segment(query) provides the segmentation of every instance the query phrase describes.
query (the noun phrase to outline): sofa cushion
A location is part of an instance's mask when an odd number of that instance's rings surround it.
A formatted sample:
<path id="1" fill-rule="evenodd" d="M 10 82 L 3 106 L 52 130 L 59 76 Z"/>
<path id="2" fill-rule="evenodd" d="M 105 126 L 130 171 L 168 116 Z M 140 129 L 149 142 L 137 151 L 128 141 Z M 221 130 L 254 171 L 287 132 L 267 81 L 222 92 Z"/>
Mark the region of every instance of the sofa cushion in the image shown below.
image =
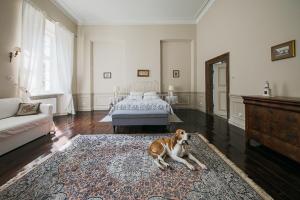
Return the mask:
<path id="1" fill-rule="evenodd" d="M 13 117 L 7 118 L 0 120 L 0 140 L 4 139 L 13 135 L 18 134 L 33 128 L 37 126 L 40 126 L 46 123 L 50 123 L 48 122 L 53 120 L 51 118 L 49 115 L 43 114 L 39 114 L 35 115 L 31 115 L 25 116 Z"/>
<path id="2" fill-rule="evenodd" d="M 18 107 L 21 101 L 19 98 L 7 98 L 3 99 L 0 99 L 0 119 L 2 119 L 10 117 L 15 115 L 18 109 Z"/>
<path id="3" fill-rule="evenodd" d="M 20 103 L 19 105 L 18 112 L 17 110 L 16 116 L 20 116 L 35 115 L 39 113 L 39 108 L 41 103 L 39 102 L 37 103 Z"/>

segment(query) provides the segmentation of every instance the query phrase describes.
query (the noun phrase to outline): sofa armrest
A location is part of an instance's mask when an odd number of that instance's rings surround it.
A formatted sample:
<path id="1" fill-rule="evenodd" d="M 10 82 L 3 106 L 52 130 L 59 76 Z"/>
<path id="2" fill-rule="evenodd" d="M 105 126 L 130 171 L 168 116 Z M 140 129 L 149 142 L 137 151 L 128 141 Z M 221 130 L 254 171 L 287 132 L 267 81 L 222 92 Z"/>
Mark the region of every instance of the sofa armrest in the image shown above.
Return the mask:
<path id="1" fill-rule="evenodd" d="M 41 113 L 48 114 L 46 115 L 51 115 L 52 117 L 53 113 L 53 105 L 49 104 L 40 104 L 40 109 Z"/>

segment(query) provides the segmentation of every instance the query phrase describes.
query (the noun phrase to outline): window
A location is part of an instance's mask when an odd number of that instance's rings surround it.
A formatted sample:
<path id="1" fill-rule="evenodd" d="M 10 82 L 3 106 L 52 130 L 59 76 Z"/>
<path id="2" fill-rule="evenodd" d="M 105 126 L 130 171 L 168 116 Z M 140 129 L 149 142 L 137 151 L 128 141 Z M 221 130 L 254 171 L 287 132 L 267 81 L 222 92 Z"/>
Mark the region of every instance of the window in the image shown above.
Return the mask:
<path id="1" fill-rule="evenodd" d="M 57 69 L 53 66 L 57 65 L 56 56 L 56 47 L 55 28 L 55 24 L 48 20 L 46 20 L 45 27 L 44 45 L 43 66 L 42 70 L 41 89 L 42 91 L 39 92 L 43 93 L 47 93 L 54 92 L 57 88 L 54 87 L 51 83 L 52 78 L 51 77 L 56 75 L 55 69 Z"/>

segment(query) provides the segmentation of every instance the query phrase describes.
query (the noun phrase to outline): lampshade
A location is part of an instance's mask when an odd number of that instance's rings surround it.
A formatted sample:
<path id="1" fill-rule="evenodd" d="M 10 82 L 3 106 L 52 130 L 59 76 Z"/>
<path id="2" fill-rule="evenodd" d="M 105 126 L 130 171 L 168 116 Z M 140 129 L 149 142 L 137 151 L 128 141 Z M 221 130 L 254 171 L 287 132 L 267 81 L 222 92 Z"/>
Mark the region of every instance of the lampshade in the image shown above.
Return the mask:
<path id="1" fill-rule="evenodd" d="M 168 90 L 170 91 L 174 91 L 174 86 L 173 85 L 169 85 Z"/>

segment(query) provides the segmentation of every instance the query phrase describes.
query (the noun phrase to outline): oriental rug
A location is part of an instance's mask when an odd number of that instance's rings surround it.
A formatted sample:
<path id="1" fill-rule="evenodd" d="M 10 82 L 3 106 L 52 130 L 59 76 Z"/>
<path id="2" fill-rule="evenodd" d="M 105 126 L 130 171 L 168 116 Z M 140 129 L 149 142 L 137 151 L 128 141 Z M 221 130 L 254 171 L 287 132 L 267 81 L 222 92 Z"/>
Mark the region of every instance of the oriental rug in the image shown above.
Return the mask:
<path id="1" fill-rule="evenodd" d="M 220 199 L 237 200 L 272 199 L 268 194 L 252 181 L 239 169 L 203 137 L 197 133 L 192 135 L 189 147 L 193 154 L 203 163 L 209 168 L 206 170 L 202 170 L 191 161 L 188 161 L 195 165 L 198 170 L 194 171 L 188 170 L 186 166 L 167 158 L 166 161 L 174 168 L 160 171 L 146 151 L 151 142 L 159 137 L 166 136 L 166 134 L 146 135 L 115 135 L 111 134 L 103 135 L 79 135 L 72 139 L 63 149 L 48 156 L 33 167 L 28 166 L 29 170 L 19 175 L 4 185 L 0 187 L 0 199 L 12 200 L 17 199 L 27 200 L 36 199 L 82 199 L 93 200 L 116 199 L 121 200 L 142 199 L 151 200 L 184 199 L 195 199 L 211 200 Z"/>

